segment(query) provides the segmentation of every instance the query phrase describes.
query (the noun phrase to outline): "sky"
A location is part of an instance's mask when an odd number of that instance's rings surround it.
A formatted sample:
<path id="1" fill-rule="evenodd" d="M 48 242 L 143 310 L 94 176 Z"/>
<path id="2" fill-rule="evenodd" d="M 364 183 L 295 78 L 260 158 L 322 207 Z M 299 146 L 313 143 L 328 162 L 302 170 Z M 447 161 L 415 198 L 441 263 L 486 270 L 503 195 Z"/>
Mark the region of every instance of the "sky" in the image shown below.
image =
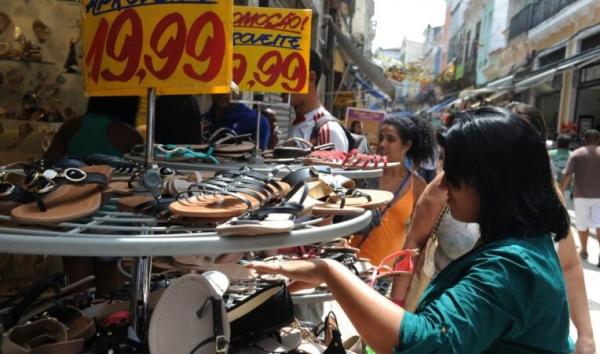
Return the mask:
<path id="1" fill-rule="evenodd" d="M 408 40 L 423 41 L 423 33 L 427 25 L 438 26 L 443 25 L 445 18 L 446 0 L 375 0 L 375 13 L 373 20 L 377 22 L 376 33 L 373 43 L 373 51 L 380 47 L 385 48 L 400 47 L 405 36 Z"/>

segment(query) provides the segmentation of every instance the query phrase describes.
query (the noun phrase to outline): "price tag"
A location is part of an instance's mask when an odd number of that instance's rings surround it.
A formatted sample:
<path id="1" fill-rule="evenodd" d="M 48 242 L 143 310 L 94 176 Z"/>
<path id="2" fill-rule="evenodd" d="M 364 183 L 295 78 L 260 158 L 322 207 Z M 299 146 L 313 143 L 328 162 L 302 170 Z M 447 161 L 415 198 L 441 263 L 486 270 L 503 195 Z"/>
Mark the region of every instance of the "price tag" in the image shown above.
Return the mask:
<path id="1" fill-rule="evenodd" d="M 233 16 L 233 79 L 243 91 L 304 93 L 308 92 L 308 82 L 312 11 L 291 9 L 235 6 Z"/>
<path id="2" fill-rule="evenodd" d="M 145 95 L 147 88 L 156 88 L 158 94 L 229 93 L 232 76 L 232 1 L 225 0 L 84 0 L 82 7 L 84 22 L 84 79 L 86 92 L 90 95 Z"/>

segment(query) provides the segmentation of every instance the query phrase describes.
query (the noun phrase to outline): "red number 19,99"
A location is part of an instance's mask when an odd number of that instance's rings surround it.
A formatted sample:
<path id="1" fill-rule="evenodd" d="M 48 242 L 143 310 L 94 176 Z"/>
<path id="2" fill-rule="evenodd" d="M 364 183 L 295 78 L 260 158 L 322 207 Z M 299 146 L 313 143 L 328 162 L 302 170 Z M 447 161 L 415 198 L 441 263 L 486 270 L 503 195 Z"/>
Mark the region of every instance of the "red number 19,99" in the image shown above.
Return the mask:
<path id="1" fill-rule="evenodd" d="M 121 12 L 110 25 L 106 18 L 100 19 L 85 58 L 91 80 L 98 85 L 100 79 L 109 82 L 127 82 L 137 75 L 140 84 L 144 79 L 147 71 L 159 80 L 167 80 L 175 73 L 183 60 L 183 54 L 194 60 L 195 64 L 185 63 L 182 67 L 183 73 L 190 78 L 202 82 L 208 82 L 216 78 L 221 70 L 225 54 L 225 28 L 219 16 L 213 12 L 206 12 L 197 17 L 188 29 L 183 15 L 179 13 L 171 13 L 161 18 L 151 32 L 149 39 L 149 49 L 144 51 L 143 40 L 145 35 L 143 23 L 138 13 L 130 8 Z M 112 72 L 104 61 L 105 53 L 108 58 L 125 65 L 120 74 Z M 164 38 L 167 33 L 173 33 L 165 42 Z M 143 51 L 143 61 L 141 61 Z"/>

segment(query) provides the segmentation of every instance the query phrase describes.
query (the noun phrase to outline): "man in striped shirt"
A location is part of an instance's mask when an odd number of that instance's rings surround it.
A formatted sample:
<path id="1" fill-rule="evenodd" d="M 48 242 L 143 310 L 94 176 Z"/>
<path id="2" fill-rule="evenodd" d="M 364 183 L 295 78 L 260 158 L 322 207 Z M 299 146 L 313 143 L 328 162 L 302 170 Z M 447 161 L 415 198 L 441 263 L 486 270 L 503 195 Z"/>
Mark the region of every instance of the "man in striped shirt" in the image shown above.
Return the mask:
<path id="1" fill-rule="evenodd" d="M 315 145 L 319 145 L 329 143 L 333 143 L 336 150 L 347 152 L 349 149 L 349 143 L 344 130 L 338 121 L 331 121 L 323 124 L 315 135 L 317 141 L 311 141 L 316 123 L 319 119 L 332 116 L 322 105 L 318 95 L 317 88 L 321 75 L 321 57 L 313 50 L 310 51 L 310 61 L 309 86 L 308 93 L 304 94 L 291 94 L 291 104 L 294 109 L 296 117 L 292 123 L 290 134 L 293 137 L 298 137 L 310 141 Z M 287 101 L 285 97 L 283 101 Z"/>

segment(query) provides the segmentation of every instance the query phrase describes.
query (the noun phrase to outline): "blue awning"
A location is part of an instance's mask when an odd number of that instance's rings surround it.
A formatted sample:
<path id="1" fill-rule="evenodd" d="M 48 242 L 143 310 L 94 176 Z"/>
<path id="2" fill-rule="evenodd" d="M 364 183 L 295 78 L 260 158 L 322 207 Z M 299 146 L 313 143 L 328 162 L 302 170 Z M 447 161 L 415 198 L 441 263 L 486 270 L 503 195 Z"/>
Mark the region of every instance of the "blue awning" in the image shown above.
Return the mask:
<path id="1" fill-rule="evenodd" d="M 362 91 L 363 91 L 369 94 L 378 99 L 384 100 L 388 97 L 386 95 L 375 88 L 374 88 L 372 84 L 363 79 L 357 74 L 355 74 L 354 77 L 356 81 L 360 86 Z"/>
<path id="2" fill-rule="evenodd" d="M 450 97 L 438 104 L 426 110 L 426 113 L 434 113 L 438 112 L 442 110 L 451 104 L 455 99 L 454 97 Z"/>

